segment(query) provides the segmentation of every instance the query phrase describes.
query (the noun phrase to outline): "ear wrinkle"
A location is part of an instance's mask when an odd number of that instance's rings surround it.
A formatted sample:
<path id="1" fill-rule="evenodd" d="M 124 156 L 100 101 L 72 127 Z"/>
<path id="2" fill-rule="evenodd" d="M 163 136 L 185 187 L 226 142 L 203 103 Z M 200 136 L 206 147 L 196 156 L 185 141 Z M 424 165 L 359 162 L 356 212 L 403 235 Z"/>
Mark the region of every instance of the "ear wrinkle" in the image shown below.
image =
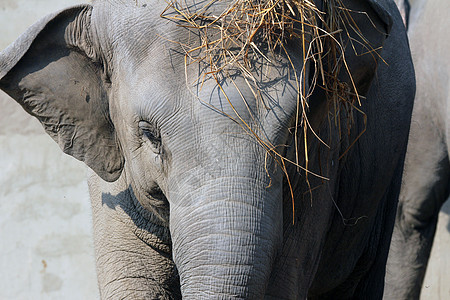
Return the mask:
<path id="1" fill-rule="evenodd" d="M 109 70 L 101 50 L 96 46 L 91 19 L 93 7 L 88 4 L 71 23 L 67 26 L 64 38 L 68 47 L 72 47 L 78 51 L 80 51 L 95 63 L 100 65 L 103 72 L 101 75 L 105 83 L 110 83 Z"/>
<path id="2" fill-rule="evenodd" d="M 65 36 L 64 36 L 66 44 L 70 47 L 74 47 L 79 49 L 88 57 L 95 62 L 99 62 L 99 57 L 93 46 L 92 40 L 91 27 L 91 20 L 92 6 L 85 6 L 78 15 L 73 21 L 69 23 L 65 31 Z"/>

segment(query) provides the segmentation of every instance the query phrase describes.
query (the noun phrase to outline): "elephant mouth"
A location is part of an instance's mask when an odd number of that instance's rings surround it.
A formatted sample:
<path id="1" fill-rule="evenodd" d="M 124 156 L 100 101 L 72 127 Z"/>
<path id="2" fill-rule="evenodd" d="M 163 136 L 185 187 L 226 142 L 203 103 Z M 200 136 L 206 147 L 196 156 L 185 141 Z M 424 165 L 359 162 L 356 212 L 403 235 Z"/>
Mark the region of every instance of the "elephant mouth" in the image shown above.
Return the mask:
<path id="1" fill-rule="evenodd" d="M 169 204 L 168 200 L 163 192 L 159 186 L 155 184 L 149 190 L 145 191 L 135 188 L 131 185 L 129 187 L 130 195 L 132 199 L 133 205 L 140 216 L 140 219 L 145 220 L 146 223 L 152 224 L 164 227 L 168 230 L 169 222 Z M 170 244 L 170 241 L 167 241 L 167 244 Z"/>
<path id="2" fill-rule="evenodd" d="M 155 202 L 156 207 L 162 208 L 167 207 L 168 207 L 169 203 L 168 200 L 165 195 L 162 191 L 160 187 L 156 185 L 157 186 L 152 187 L 146 194 L 147 194 L 147 198 L 153 199 Z"/>

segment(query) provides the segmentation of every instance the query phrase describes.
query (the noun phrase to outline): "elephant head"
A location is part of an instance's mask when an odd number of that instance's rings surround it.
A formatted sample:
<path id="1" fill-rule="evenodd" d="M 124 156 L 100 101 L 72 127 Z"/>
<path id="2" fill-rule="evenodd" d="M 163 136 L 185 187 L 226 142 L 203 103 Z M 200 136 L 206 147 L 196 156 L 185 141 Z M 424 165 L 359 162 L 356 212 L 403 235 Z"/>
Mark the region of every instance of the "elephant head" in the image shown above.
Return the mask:
<path id="1" fill-rule="evenodd" d="M 265 143 L 279 147 L 279 153 L 291 160 L 294 137 L 290 131 L 298 115 L 297 98 L 300 90 L 307 90 L 307 86 L 299 87 L 291 71 L 301 72 L 303 65 L 301 42 L 294 39 L 286 42 L 288 57 L 282 54 L 266 59 L 263 55 L 253 61 L 256 81 L 249 83 L 245 75 L 231 68 L 228 77 L 216 81 L 211 77 L 200 79 L 198 64 L 186 65 L 183 45 L 195 38 L 195 33 L 173 21 L 160 16 L 167 4 L 163 1 L 95 1 L 93 5 L 78 6 L 50 15 L 33 26 L 0 55 L 0 87 L 41 122 L 45 130 L 60 146 L 64 152 L 84 162 L 94 173 L 90 179 L 90 188 L 94 211 L 94 220 L 99 282 L 103 297 L 176 297 L 179 277 L 182 296 L 187 299 L 216 297 L 261 298 L 270 284 L 271 272 L 283 245 L 283 224 L 290 224 L 292 216 L 283 215 L 283 205 L 290 202 L 289 188 L 278 159 L 264 148 L 255 136 L 262 137 Z M 366 15 L 354 14 L 355 21 L 375 49 L 382 46 L 391 25 L 390 16 L 380 1 L 348 1 L 348 8 L 365 11 Z M 377 57 L 370 55 L 358 60 L 352 49 L 346 51 L 353 82 L 363 97 L 367 93 L 377 66 Z M 319 91 L 308 112 L 310 122 L 318 128 L 329 125 L 326 119 L 329 103 Z M 210 14 L 222 11 L 223 3 L 210 6 Z M 342 79 L 351 82 L 347 75 L 342 73 Z M 126 215 L 114 215 L 120 210 Z M 301 178 L 295 171 L 291 176 Z"/>

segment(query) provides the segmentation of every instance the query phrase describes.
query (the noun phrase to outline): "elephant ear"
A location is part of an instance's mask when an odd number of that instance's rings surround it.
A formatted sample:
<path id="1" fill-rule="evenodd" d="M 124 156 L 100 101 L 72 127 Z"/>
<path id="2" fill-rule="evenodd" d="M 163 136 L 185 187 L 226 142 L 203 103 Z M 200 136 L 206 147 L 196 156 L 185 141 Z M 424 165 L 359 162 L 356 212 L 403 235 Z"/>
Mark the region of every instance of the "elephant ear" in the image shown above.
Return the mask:
<path id="1" fill-rule="evenodd" d="M 0 54 L 0 88 L 10 95 L 30 114 L 39 120 L 48 134 L 56 141 L 64 152 L 84 162 L 102 178 L 107 181 L 114 181 L 119 177 L 124 164 L 124 160 L 109 113 L 108 84 L 105 78 L 103 65 L 93 43 L 91 27 L 91 6 L 85 5 L 70 8 L 46 17 L 31 27 L 11 45 Z"/>
<path id="2" fill-rule="evenodd" d="M 370 0 L 366 1 L 358 0 L 346 1 L 346 7 L 349 13 L 345 26 L 346 30 L 347 40 L 348 41 L 344 42 L 346 59 L 352 78 L 350 79 L 347 72 L 341 74 L 343 80 L 348 82 L 353 81 L 359 94 L 365 96 L 369 89 L 376 72 L 379 62 L 384 63 L 383 54 L 383 46 L 390 33 L 393 23 L 388 2 L 384 0 Z"/>
<path id="3" fill-rule="evenodd" d="M 388 35 L 389 34 L 393 24 L 392 17 L 388 10 L 388 5 L 385 0 L 369 0 L 370 5 L 371 5 L 374 10 L 378 15 L 378 16 L 384 24 L 385 26 L 384 31 L 385 29 L 385 34 Z"/>

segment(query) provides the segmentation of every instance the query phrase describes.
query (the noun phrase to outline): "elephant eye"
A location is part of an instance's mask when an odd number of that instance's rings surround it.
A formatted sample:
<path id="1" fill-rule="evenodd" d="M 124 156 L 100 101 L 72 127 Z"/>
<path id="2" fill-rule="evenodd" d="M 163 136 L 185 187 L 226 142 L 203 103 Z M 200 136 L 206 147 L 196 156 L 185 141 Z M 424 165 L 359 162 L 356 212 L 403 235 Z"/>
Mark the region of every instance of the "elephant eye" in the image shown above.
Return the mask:
<path id="1" fill-rule="evenodd" d="M 145 136 L 158 150 L 161 145 L 161 137 L 159 132 L 156 127 L 152 124 L 146 121 L 140 121 L 138 125 L 141 133 L 144 137 Z"/>

